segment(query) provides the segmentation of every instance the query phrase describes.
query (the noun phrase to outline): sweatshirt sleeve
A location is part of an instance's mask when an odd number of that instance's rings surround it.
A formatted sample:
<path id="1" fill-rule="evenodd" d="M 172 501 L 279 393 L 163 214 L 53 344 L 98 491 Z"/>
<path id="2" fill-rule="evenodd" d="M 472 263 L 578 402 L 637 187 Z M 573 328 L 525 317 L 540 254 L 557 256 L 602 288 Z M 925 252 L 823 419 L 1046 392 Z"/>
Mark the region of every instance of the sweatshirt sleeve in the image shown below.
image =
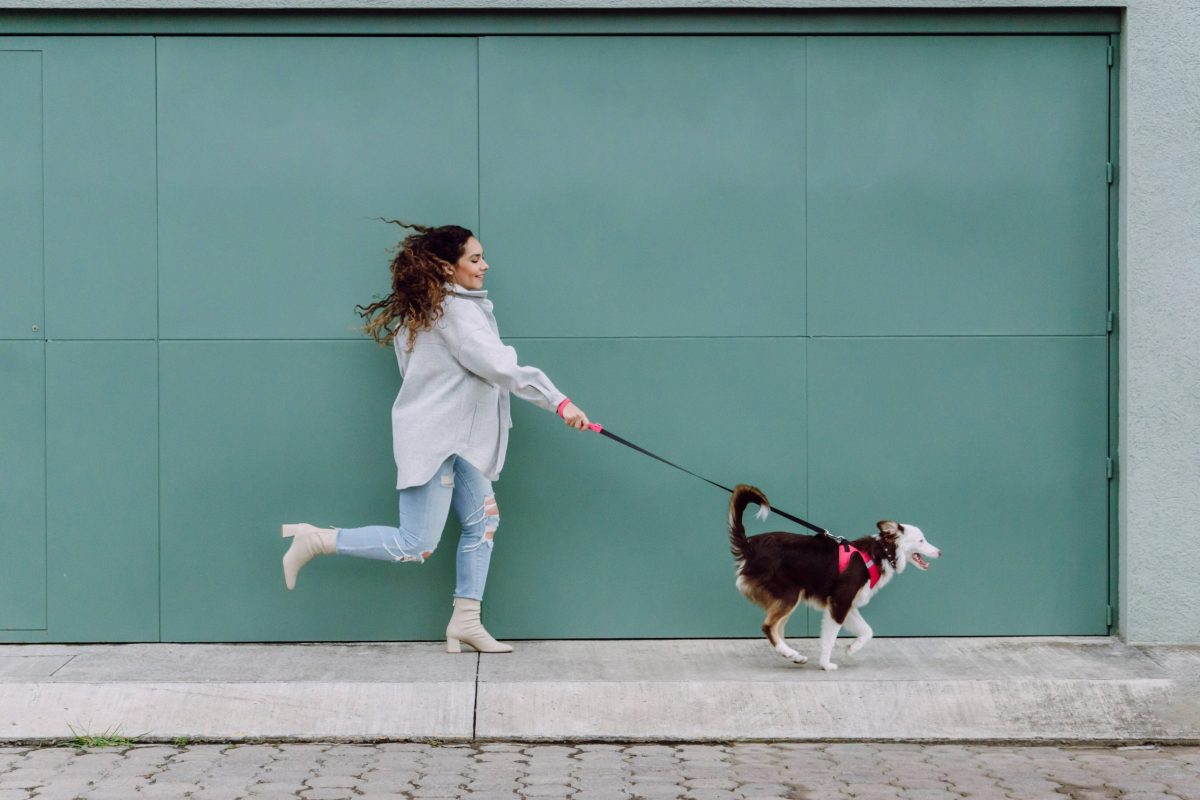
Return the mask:
<path id="1" fill-rule="evenodd" d="M 459 318 L 452 321 L 451 349 L 455 357 L 466 369 L 483 379 L 505 389 L 519 398 L 547 410 L 554 411 L 566 397 L 541 370 L 534 367 L 519 365 L 515 348 L 503 344 L 485 319 L 479 319 L 478 324 L 471 324 Z"/>

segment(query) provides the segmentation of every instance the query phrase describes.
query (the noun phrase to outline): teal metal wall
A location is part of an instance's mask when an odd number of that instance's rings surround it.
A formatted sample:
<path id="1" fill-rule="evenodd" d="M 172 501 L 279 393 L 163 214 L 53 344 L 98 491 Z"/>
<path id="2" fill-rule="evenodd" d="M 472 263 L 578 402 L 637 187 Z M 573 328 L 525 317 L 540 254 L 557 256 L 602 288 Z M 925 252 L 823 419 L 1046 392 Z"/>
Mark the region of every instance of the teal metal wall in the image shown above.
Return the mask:
<path id="1" fill-rule="evenodd" d="M 488 280 L 504 336 L 606 426 L 723 482 L 756 482 L 778 505 L 855 536 L 885 516 L 919 524 L 947 555 L 926 574 L 904 574 L 869 614 L 880 635 L 1105 634 L 1109 597 L 1109 189 L 1109 35 L 1090 15 L 947 34 L 949 26 L 881 35 L 802 35 L 782 24 L 760 31 L 664 36 L 653 16 L 628 35 L 536 29 L 533 35 L 374 36 L 246 35 L 32 36 L 0 38 L 0 103 L 4 289 L 0 296 L 0 470 L 0 641 L 436 639 L 448 615 L 453 563 L 446 546 L 422 569 L 349 559 L 318 559 L 288 594 L 279 575 L 280 521 L 356 526 L 395 519 L 388 409 L 398 385 L 393 356 L 358 335 L 353 305 L 387 292 L 387 251 L 398 233 L 375 216 L 465 224 L 478 232 L 493 268 Z M 725 495 L 521 404 L 499 496 L 503 516 L 488 593 L 489 625 L 508 637 L 754 636 L 761 615 L 735 593 L 724 531 Z M 813 619 L 794 619 L 789 634 L 816 633 Z"/>

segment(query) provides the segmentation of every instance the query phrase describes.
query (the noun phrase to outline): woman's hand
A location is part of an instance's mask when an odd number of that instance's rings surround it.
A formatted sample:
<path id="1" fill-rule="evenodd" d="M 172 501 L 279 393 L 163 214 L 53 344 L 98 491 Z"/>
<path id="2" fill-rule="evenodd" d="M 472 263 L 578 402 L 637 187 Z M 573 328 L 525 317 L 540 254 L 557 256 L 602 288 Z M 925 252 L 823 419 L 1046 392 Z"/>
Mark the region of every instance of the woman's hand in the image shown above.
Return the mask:
<path id="1" fill-rule="evenodd" d="M 586 414 L 572 402 L 568 401 L 562 408 L 560 414 L 567 425 L 578 430 L 586 430 L 590 422 Z"/>

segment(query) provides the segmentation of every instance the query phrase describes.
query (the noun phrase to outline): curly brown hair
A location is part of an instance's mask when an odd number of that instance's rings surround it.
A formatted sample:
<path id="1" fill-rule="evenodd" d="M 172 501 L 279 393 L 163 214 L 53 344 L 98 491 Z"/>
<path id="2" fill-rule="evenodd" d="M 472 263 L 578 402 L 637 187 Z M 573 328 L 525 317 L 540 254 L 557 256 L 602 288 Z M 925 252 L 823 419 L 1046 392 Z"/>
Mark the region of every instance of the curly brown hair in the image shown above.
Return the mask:
<path id="1" fill-rule="evenodd" d="M 412 352 L 417 332 L 431 328 L 443 312 L 443 301 L 452 290 L 449 286 L 451 270 L 463 253 L 467 242 L 474 234 L 468 229 L 455 225 L 433 227 L 380 218 L 380 220 L 416 231 L 406 236 L 394 249 L 396 253 L 391 262 L 392 292 L 385 298 L 366 306 L 356 305 L 355 309 L 366 321 L 363 330 L 382 346 L 390 346 L 401 328 L 407 328 L 407 351 Z"/>

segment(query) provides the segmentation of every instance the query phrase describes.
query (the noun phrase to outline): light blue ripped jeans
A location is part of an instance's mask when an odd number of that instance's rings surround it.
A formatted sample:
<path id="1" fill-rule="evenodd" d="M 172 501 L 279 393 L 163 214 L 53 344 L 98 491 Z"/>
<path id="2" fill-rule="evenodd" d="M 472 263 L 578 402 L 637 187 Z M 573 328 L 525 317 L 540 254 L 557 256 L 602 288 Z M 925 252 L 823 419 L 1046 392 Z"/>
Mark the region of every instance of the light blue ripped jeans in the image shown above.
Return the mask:
<path id="1" fill-rule="evenodd" d="M 491 482 L 463 458 L 451 455 L 440 467 L 431 480 L 423 485 L 399 490 L 399 527 L 375 526 L 337 529 L 337 554 L 398 562 L 423 562 L 432 555 L 438 545 L 451 505 L 462 527 L 456 559 L 457 582 L 454 597 L 481 600 L 486 582 L 492 553 L 494 535 L 500 520 Z"/>

